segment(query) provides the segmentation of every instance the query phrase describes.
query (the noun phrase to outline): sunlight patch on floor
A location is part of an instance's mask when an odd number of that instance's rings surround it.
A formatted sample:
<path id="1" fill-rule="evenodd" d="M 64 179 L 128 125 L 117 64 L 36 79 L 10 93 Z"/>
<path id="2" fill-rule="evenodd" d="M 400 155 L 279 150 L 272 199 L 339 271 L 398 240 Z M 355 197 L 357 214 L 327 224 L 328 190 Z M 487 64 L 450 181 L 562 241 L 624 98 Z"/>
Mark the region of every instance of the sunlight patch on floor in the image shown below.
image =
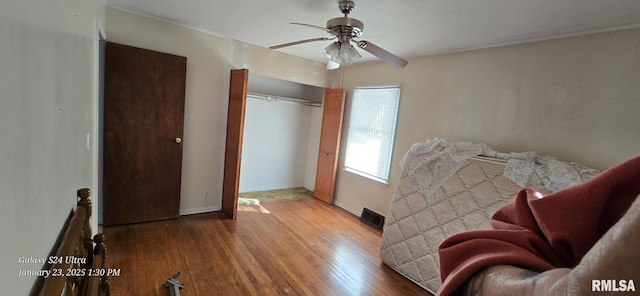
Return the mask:
<path id="1" fill-rule="evenodd" d="M 267 214 L 271 214 L 271 212 L 269 211 L 261 205 L 241 205 L 239 204 L 237 210 L 243 212 L 260 213 Z"/>

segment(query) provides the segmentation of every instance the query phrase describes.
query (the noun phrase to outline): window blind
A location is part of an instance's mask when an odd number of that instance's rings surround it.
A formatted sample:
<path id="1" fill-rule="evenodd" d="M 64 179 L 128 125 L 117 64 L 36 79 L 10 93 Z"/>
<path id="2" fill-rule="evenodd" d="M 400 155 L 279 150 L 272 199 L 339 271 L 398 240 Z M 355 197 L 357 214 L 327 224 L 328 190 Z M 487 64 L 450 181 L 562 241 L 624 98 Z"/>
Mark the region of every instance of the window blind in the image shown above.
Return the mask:
<path id="1" fill-rule="evenodd" d="M 388 183 L 389 171 L 395 131 L 400 93 L 400 87 L 359 87 L 354 89 L 351 106 L 347 139 L 344 169 L 383 183 Z"/>

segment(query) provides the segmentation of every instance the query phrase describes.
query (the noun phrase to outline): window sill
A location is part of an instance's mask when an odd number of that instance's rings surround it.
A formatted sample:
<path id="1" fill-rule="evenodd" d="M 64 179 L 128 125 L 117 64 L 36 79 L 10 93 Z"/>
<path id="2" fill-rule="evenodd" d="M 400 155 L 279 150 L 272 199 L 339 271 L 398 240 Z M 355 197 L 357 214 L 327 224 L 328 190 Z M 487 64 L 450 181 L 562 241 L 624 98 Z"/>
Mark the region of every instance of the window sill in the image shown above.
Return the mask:
<path id="1" fill-rule="evenodd" d="M 364 178 L 368 180 L 373 181 L 377 183 L 382 184 L 386 186 L 389 186 L 388 180 L 383 179 L 378 177 L 367 174 L 351 168 L 347 167 L 343 167 L 343 170 L 347 172 L 351 173 Z"/>

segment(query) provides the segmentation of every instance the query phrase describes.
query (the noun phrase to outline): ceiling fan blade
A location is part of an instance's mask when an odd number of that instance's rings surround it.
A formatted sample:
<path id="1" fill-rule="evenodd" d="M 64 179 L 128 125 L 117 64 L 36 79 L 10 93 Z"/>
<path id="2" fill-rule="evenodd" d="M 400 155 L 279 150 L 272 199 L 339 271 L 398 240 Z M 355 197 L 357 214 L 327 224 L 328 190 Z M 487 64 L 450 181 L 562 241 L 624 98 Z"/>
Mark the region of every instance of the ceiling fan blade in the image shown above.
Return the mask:
<path id="1" fill-rule="evenodd" d="M 324 27 L 313 25 L 301 23 L 293 22 L 289 23 L 291 24 L 305 26 L 321 30 L 326 32 L 330 33 L 332 32 L 328 29 Z"/>
<path id="2" fill-rule="evenodd" d="M 333 38 L 319 37 L 321 38 L 316 38 L 308 39 L 292 42 L 282 44 L 273 46 L 270 46 L 269 49 L 277 49 L 290 46 L 306 43 L 318 41 L 323 41 L 330 40 Z"/>
<path id="3" fill-rule="evenodd" d="M 357 46 L 361 48 L 384 61 L 393 65 L 398 68 L 405 67 L 408 63 L 408 62 L 397 56 L 383 49 L 372 43 L 367 41 L 362 40 L 360 41 L 355 41 Z"/>

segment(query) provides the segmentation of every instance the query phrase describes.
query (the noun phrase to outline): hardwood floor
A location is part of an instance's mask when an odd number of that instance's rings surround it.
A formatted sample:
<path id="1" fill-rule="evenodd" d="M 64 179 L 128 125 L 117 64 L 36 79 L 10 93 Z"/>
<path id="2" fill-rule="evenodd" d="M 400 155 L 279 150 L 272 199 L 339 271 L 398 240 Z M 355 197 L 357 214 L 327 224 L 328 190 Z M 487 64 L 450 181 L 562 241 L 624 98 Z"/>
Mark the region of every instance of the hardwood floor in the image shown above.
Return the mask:
<path id="1" fill-rule="evenodd" d="M 355 216 L 335 206 L 326 204 L 313 198 L 266 203 L 256 206 L 239 206 L 237 221 L 219 219 L 219 213 L 212 213 L 184 216 L 179 219 L 105 228 L 109 268 L 120 269 L 120 276 L 111 277 L 111 295 L 169 295 L 168 288 L 161 287 L 171 275 L 181 272 L 177 280 L 185 285 L 180 295 L 426 295 L 430 294 L 384 265 L 378 255 L 381 238 L 381 231 L 362 222 Z"/>

